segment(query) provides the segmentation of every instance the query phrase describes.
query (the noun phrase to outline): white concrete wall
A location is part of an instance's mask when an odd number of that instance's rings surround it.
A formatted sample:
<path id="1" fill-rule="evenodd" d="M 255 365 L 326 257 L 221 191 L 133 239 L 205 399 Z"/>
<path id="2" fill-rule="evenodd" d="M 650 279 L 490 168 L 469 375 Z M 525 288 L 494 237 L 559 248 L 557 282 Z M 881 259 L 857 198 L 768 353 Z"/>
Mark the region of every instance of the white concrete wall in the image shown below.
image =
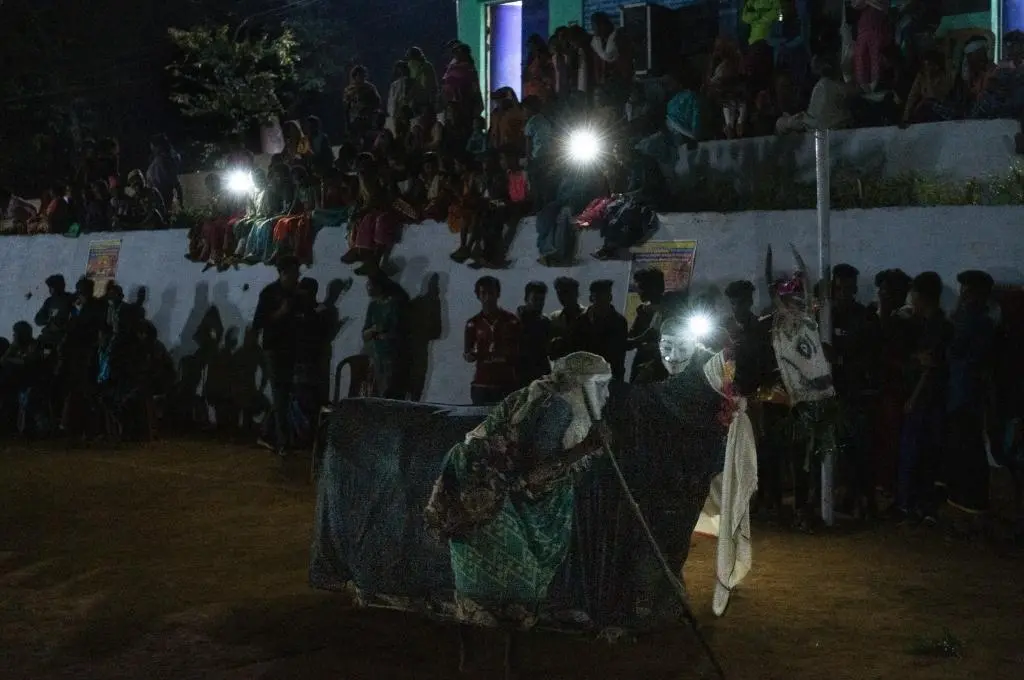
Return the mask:
<path id="1" fill-rule="evenodd" d="M 185 235 L 181 230 L 88 235 L 74 240 L 59 236 L 4 237 L 0 251 L 0 334 L 8 336 L 14 321 L 31 319 L 47 295 L 43 281 L 50 273 L 63 273 L 71 286 L 85 270 L 90 239 L 123 238 L 117 279 L 129 293 L 141 284 L 149 288 L 147 311 L 168 347 L 179 357 L 195 350 L 192 334 L 209 305 L 217 305 L 226 329 L 250 322 L 261 287 L 275 279 L 274 269 L 261 265 L 220 273 L 184 259 Z M 912 274 L 932 268 L 950 283 L 962 268 L 985 268 L 1002 283 L 1024 283 L 1024 236 L 1021 232 L 1022 208 L 957 207 L 951 208 L 848 211 L 833 214 L 833 262 L 850 261 L 863 272 L 861 297 L 868 300 L 873 293 L 872 278 L 878 270 L 897 266 Z M 584 233 L 577 266 L 546 269 L 537 265 L 532 221 L 523 222 L 511 252 L 511 268 L 499 272 L 474 271 L 448 259 L 456 240 L 444 225 L 430 224 L 408 227 L 395 255 L 402 268 L 399 280 L 414 297 L 424 292 L 431 276 L 438 276 L 443 334 L 430 349 L 430 367 L 424 399 L 437 402 L 467 403 L 472 367 L 462 361 L 462 326 L 477 309 L 472 283 L 483 273 L 495 273 L 503 283 L 502 305 L 513 309 L 520 303 L 524 285 L 534 278 L 551 284 L 558 275 L 575 276 L 585 286 L 594 279 L 609 278 L 616 282 L 615 299 L 622 303 L 627 287 L 629 263 L 593 261 L 587 254 L 599 247 L 597 234 Z M 812 268 L 816 262 L 816 223 L 813 211 L 666 215 L 656 240 L 697 239 L 694 288 L 721 290 L 731 279 L 760 279 L 766 245 L 774 245 L 779 270 L 791 267 L 787 244 L 794 242 Z M 360 352 L 362 318 L 368 298 L 359 279 L 340 301 L 340 314 L 351 318 L 334 343 L 334 360 Z M 322 231 L 316 242 L 316 262 L 309 272 L 321 282 L 321 294 L 330 279 L 351 277 L 351 270 L 337 260 L 346 247 L 342 228 Z M 765 302 L 765 292 L 759 283 L 759 305 Z M 551 311 L 556 305 L 553 294 L 548 297 Z"/>
<path id="2" fill-rule="evenodd" d="M 904 129 L 892 126 L 832 131 L 830 135 L 830 157 L 833 168 L 838 164 L 858 168 L 861 172 L 890 176 L 914 172 L 943 179 L 962 180 L 1006 175 L 1016 159 L 1015 136 L 1020 130 L 1020 123 L 1009 120 L 970 120 L 914 125 Z M 682 149 L 675 171 L 681 182 L 699 172 L 712 172 L 735 178 L 739 184 L 756 181 L 766 173 L 784 172 L 803 182 L 813 182 L 815 177 L 814 133 L 762 137 L 732 141 L 705 141 L 693 150 Z"/>

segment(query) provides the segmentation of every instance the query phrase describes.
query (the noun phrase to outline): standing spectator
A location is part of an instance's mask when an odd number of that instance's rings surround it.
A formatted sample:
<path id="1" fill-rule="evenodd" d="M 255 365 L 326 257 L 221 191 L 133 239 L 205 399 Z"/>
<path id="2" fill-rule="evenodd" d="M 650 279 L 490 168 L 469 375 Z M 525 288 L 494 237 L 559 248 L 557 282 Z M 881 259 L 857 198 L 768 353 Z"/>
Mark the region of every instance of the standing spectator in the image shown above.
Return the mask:
<path id="1" fill-rule="evenodd" d="M 291 441 L 288 415 L 291 403 L 297 344 L 296 321 L 300 306 L 298 290 L 299 276 L 299 262 L 295 257 L 287 255 L 279 258 L 277 262 L 278 280 L 266 286 L 260 293 L 252 325 L 253 330 L 262 334 L 262 349 L 265 356 L 264 368 L 268 371 L 272 395 L 271 429 L 270 433 L 273 438 L 273 446 L 278 455 L 286 456 Z"/>
<path id="2" fill-rule="evenodd" d="M 167 137 L 161 134 L 153 138 L 151 145 L 152 158 L 145 175 L 145 186 L 154 188 L 160 195 L 164 204 L 161 213 L 166 216 L 171 213 L 174 200 L 178 200 L 178 206 L 183 205 L 183 192 L 179 179 L 181 161 L 180 157 L 172 147 Z"/>
<path id="3" fill-rule="evenodd" d="M 662 361 L 659 348 L 661 324 L 663 320 L 662 301 L 665 291 L 664 273 L 659 269 L 651 267 L 634 272 L 633 281 L 641 302 L 632 326 L 629 331 L 627 348 L 635 351 L 630 372 L 630 382 L 637 384 L 641 384 L 661 381 L 668 377 Z"/>
<path id="4" fill-rule="evenodd" d="M 364 66 L 354 66 L 350 73 L 350 83 L 345 89 L 343 97 L 348 135 L 349 141 L 362 148 L 373 127 L 374 117 L 381 108 L 381 98 L 375 86 L 367 80 L 367 72 Z"/>
<path id="5" fill-rule="evenodd" d="M 418 84 L 415 92 L 417 99 L 414 110 L 423 105 L 428 105 L 433 109 L 437 107 L 438 83 L 436 71 L 432 63 L 426 59 L 421 49 L 415 46 L 409 48 L 406 54 L 406 60 L 410 73 L 410 77 Z"/>
<path id="6" fill-rule="evenodd" d="M 455 132 L 457 138 L 468 139 L 472 121 L 483 113 L 483 103 L 479 75 L 469 46 L 463 43 L 455 43 L 452 47 L 453 58 L 449 63 L 442 80 L 442 92 L 446 114 L 445 124 L 449 132 Z"/>
<path id="7" fill-rule="evenodd" d="M 988 307 L 994 282 L 987 272 L 972 270 L 959 273 L 960 294 L 957 307 L 952 317 L 953 332 L 948 354 L 949 368 L 949 386 L 946 406 L 948 431 L 944 477 L 947 486 L 948 500 L 955 507 L 971 514 L 979 514 L 988 510 L 990 473 L 985 444 L 985 429 L 986 417 L 991 420 L 995 416 L 990 406 L 993 402 L 992 360 L 995 336 L 995 323 Z"/>
<path id="8" fill-rule="evenodd" d="M 319 412 L 323 404 L 322 397 L 328 392 L 329 370 L 325 371 L 324 354 L 329 352 L 329 342 L 331 330 L 331 308 L 318 301 L 319 282 L 311 277 L 304 277 L 299 281 L 296 318 L 296 360 L 294 378 L 294 402 L 298 409 L 292 409 L 293 432 L 298 442 L 311 443 Z"/>
<path id="9" fill-rule="evenodd" d="M 519 102 L 514 90 L 509 87 L 503 87 L 493 93 L 491 98 L 494 106 L 491 116 L 491 125 L 489 133 L 490 148 L 503 152 L 507 151 L 522 154 L 525 145 L 524 130 L 529 114 Z"/>
<path id="10" fill-rule="evenodd" d="M 904 124 L 929 122 L 936 120 L 935 105 L 944 102 L 949 95 L 951 88 L 951 83 L 945 68 L 945 60 L 940 52 L 932 50 L 924 53 L 921 63 L 921 68 L 914 80 L 907 98 L 902 120 Z"/>
<path id="11" fill-rule="evenodd" d="M 522 102 L 527 118 L 524 130 L 527 164 L 526 169 L 529 186 L 535 210 L 538 210 L 553 198 L 550 187 L 552 179 L 550 175 L 554 165 L 554 124 L 541 100 L 535 97 L 528 97 Z"/>
<path id="12" fill-rule="evenodd" d="M 626 319 L 613 307 L 613 282 L 609 280 L 598 280 L 590 284 L 590 305 L 579 320 L 579 336 L 581 349 L 603 357 L 611 366 L 614 381 L 624 381 L 628 330 Z"/>
<path id="13" fill-rule="evenodd" d="M 910 324 L 911 354 L 904 368 L 905 384 L 909 396 L 904 406 L 904 422 L 901 439 L 897 506 L 904 516 L 914 516 L 932 525 L 935 520 L 935 486 L 940 465 L 946 405 L 947 371 L 945 358 L 952 330 L 940 306 L 942 280 L 936 272 L 924 272 L 913 280 L 910 292 L 910 302 L 913 315 Z"/>
<path id="14" fill-rule="evenodd" d="M 36 325 L 41 327 L 39 342 L 44 348 L 55 349 L 61 345 L 65 336 L 74 300 L 74 296 L 65 291 L 66 283 L 64 277 L 58 273 L 48 277 L 45 281 L 49 294 L 34 318 Z"/>
<path id="15" fill-rule="evenodd" d="M 78 280 L 67 331 L 61 355 L 66 392 L 62 417 L 62 427 L 65 433 L 73 435 L 83 435 L 88 424 L 87 415 L 91 407 L 92 387 L 95 383 L 91 372 L 101 327 L 105 327 L 107 309 L 105 304 L 95 297 L 95 283 L 90 279 L 83 277 Z"/>
<path id="16" fill-rule="evenodd" d="M 877 294 L 877 315 L 879 322 L 881 350 L 878 369 L 880 392 L 878 418 L 874 428 L 874 454 L 875 486 L 890 494 L 895 494 L 898 467 L 900 434 L 904 416 L 903 410 L 908 394 L 904 384 L 903 368 L 909 359 L 908 332 L 909 308 L 905 307 L 912 279 L 900 269 L 890 269 L 880 272 L 875 279 Z"/>
<path id="17" fill-rule="evenodd" d="M 780 0 L 744 0 L 741 18 L 742 22 L 749 26 L 748 44 L 752 45 L 769 37 L 772 28 L 782 11 Z"/>
<path id="18" fill-rule="evenodd" d="M 551 371 L 548 355 L 551 338 L 552 321 L 543 314 L 548 289 L 545 283 L 538 281 L 531 281 L 525 287 L 525 304 L 517 309 L 522 335 L 520 359 L 518 375 L 520 386 L 526 386 L 546 375 Z"/>
<path id="19" fill-rule="evenodd" d="M 832 374 L 837 394 L 844 404 L 849 425 L 843 446 L 846 469 L 843 473 L 854 504 L 854 514 L 859 516 L 875 512 L 874 479 L 868 434 L 872 422 L 876 420 L 877 397 L 877 361 L 880 351 L 880 328 L 877 317 L 866 307 L 857 301 L 859 271 L 851 265 L 843 263 L 834 266 L 832 274 Z"/>
<path id="20" fill-rule="evenodd" d="M 530 96 L 536 96 L 542 101 L 546 101 L 553 97 L 555 85 L 555 77 L 553 60 L 547 44 L 541 36 L 534 34 L 527 39 L 527 64 L 522 78 L 524 98 Z"/>
<path id="21" fill-rule="evenodd" d="M 382 273 L 378 272 L 367 277 L 367 291 L 370 299 L 363 328 L 363 338 L 367 345 L 372 371 L 372 396 L 394 399 L 404 398 L 401 366 L 404 343 L 407 342 L 405 325 L 403 319 L 408 303 L 408 296 L 401 287 Z"/>
<path id="22" fill-rule="evenodd" d="M 617 103 L 624 103 L 628 93 L 633 74 L 632 52 L 625 32 L 618 29 L 607 14 L 603 12 L 597 12 L 592 15 L 592 27 L 594 35 L 591 41 L 591 48 L 596 57 L 598 82 L 609 94 L 608 100 Z"/>
<path id="23" fill-rule="evenodd" d="M 481 305 L 481 311 L 467 322 L 464 334 L 464 357 L 467 362 L 476 364 L 471 390 L 472 404 L 477 405 L 489 405 L 498 403 L 518 387 L 516 368 L 519 357 L 521 329 L 518 317 L 498 306 L 501 289 L 500 283 L 495 277 L 483 276 L 475 283 L 475 294 Z"/>
<path id="24" fill-rule="evenodd" d="M 550 355 L 552 359 L 557 359 L 580 350 L 577 330 L 579 321 L 585 310 L 579 303 L 579 281 L 568 277 L 557 277 L 554 283 L 556 296 L 561 308 L 550 315 L 551 323 L 551 332 Z"/>
<path id="25" fill-rule="evenodd" d="M 321 176 L 334 165 L 334 153 L 329 137 L 323 130 L 322 122 L 319 117 L 310 115 L 306 120 L 306 135 L 309 142 L 312 169 Z"/>
<path id="26" fill-rule="evenodd" d="M 391 83 L 389 87 L 386 112 L 387 116 L 387 127 L 394 134 L 399 135 L 397 121 L 404 107 L 414 108 L 422 99 L 417 93 L 418 83 L 412 77 L 409 63 L 405 61 L 398 61 L 394 66 Z"/>
<path id="27" fill-rule="evenodd" d="M 893 30 L 889 20 L 890 0 L 852 0 L 852 7 L 861 11 L 857 24 L 856 40 L 854 48 L 854 71 L 857 84 L 867 92 L 874 92 L 882 75 L 883 62 L 882 53 L 893 39 Z"/>

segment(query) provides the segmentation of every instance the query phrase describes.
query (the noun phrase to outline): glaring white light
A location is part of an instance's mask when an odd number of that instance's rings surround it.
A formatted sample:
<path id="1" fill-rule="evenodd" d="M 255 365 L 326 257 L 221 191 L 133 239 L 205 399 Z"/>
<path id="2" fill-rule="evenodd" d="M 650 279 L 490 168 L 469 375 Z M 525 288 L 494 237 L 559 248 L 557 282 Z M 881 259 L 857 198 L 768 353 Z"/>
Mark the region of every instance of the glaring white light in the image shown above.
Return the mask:
<path id="1" fill-rule="evenodd" d="M 577 163 L 584 164 L 594 162 L 600 154 L 601 150 L 600 140 L 594 132 L 584 129 L 573 131 L 570 136 L 568 142 L 568 152 L 571 160 Z"/>
<path id="2" fill-rule="evenodd" d="M 246 194 L 254 192 L 255 186 L 251 172 L 237 170 L 229 173 L 227 179 L 226 185 L 229 191 L 233 193 Z"/>
<path id="3" fill-rule="evenodd" d="M 694 338 L 699 340 L 704 338 L 710 334 L 712 330 L 712 322 L 710 317 L 704 314 L 699 313 L 695 313 L 688 319 L 688 331 Z"/>

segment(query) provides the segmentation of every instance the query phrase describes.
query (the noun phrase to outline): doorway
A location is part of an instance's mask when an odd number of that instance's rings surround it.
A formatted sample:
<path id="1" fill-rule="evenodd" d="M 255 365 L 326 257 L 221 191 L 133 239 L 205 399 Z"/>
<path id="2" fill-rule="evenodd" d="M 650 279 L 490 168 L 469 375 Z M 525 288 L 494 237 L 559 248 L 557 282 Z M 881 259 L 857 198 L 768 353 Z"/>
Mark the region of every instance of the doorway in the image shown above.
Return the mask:
<path id="1" fill-rule="evenodd" d="M 523 51 L 523 0 L 515 1 L 489 5 L 487 9 L 487 52 L 488 62 L 486 92 L 490 93 L 502 87 L 511 87 L 521 99 Z"/>

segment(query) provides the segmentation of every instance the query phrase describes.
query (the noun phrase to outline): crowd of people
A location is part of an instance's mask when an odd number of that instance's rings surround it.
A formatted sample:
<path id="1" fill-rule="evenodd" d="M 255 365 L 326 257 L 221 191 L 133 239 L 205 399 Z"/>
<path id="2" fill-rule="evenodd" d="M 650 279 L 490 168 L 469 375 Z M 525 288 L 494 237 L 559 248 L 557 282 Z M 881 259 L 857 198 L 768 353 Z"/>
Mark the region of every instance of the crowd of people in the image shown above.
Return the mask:
<path id="1" fill-rule="evenodd" d="M 157 135 L 150 142 L 150 162 L 145 171 L 135 168 L 123 175 L 120 160 L 120 149 L 116 139 L 87 140 L 82 144 L 74 178 L 57 180 L 41 195 L 39 205 L 18 196 L 8 189 L 0 189 L 0 205 L 4 234 L 57 234 L 76 235 L 89 232 L 167 228 L 170 224 L 172 213 L 178 211 L 183 203 L 183 193 L 179 178 L 182 159 L 165 135 Z"/>
<path id="2" fill-rule="evenodd" d="M 157 417 L 155 398 L 168 392 L 176 382 L 176 367 L 144 310 L 144 291 L 129 303 L 121 287 L 111 281 L 100 298 L 95 295 L 95 282 L 84 277 L 77 281 L 73 292 L 66 290 L 65 278 L 57 273 L 45 279 L 49 294 L 33 320 L 39 328 L 38 336 L 28 321 L 14 323 L 11 341 L 3 340 L 4 351 L 0 360 L 0 403 L 2 428 L 38 438 L 59 433 L 72 438 L 151 439 L 155 433 Z"/>
<path id="3" fill-rule="evenodd" d="M 959 295 L 955 309 L 948 316 L 940 304 L 944 283 L 934 271 L 911 276 L 895 268 L 875 276 L 876 299 L 868 306 L 857 301 L 860 275 L 855 267 L 843 263 L 833 269 L 831 310 L 832 330 L 824 345 L 839 406 L 837 487 L 843 490 L 840 510 L 861 519 L 878 518 L 883 511 L 909 522 L 934 524 L 940 505 L 947 502 L 974 517 L 989 509 L 989 456 L 1016 469 L 1021 465 L 1023 403 L 1015 344 L 1022 332 L 1021 300 L 1010 295 L 997 298 L 992 276 L 982 271 L 964 271 L 957 277 Z M 748 398 L 758 438 L 759 477 L 758 510 L 771 519 L 783 512 L 783 488 L 795 489 L 792 520 L 801 529 L 812 530 L 819 519 L 820 479 L 805 450 L 794 445 L 794 402 L 782 386 L 779 361 L 773 350 L 773 311 L 754 312 L 754 283 L 744 280 L 732 282 L 724 291 L 731 311 L 719 313 L 709 302 L 666 290 L 662 271 L 652 268 L 634 272 L 634 285 L 642 301 L 630 326 L 614 305 L 611 281 L 599 280 L 589 284 L 589 305 L 580 304 L 580 282 L 562 276 L 554 286 L 560 309 L 544 315 L 548 286 L 539 280 L 526 284 L 521 305 L 513 312 L 500 306 L 501 282 L 493 276 L 482 276 L 474 287 L 481 311 L 465 322 L 463 359 L 475 366 L 470 390 L 474 405 L 492 405 L 549 372 L 551 361 L 579 350 L 601 355 L 610 364 L 614 382 L 652 383 L 667 378 L 660 349 L 662 323 L 696 313 L 713 319 L 703 343 L 713 351 L 725 349 L 749 379 L 734 388 Z M 367 316 L 365 338 L 389 340 L 368 350 L 377 374 L 401 375 L 400 303 L 387 315 L 378 313 Z M 779 296 L 804 296 L 800 283 L 789 282 Z M 625 357 L 635 351 L 628 372 Z"/>

